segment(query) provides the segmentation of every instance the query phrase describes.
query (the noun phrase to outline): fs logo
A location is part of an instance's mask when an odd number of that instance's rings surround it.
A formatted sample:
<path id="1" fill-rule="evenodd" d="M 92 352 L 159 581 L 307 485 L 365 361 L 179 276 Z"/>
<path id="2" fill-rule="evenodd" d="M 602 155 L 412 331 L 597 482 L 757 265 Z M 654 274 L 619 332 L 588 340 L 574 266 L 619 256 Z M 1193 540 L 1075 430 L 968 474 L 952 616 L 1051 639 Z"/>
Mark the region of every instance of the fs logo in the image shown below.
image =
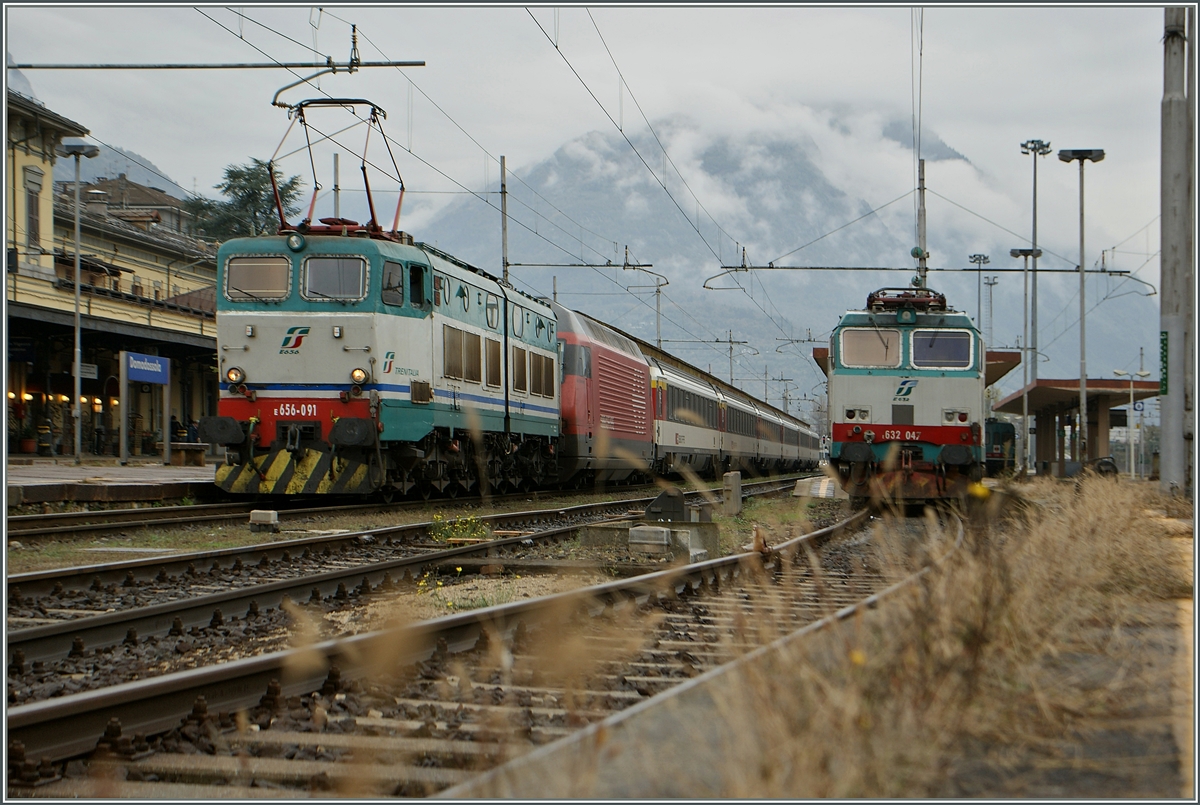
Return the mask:
<path id="1" fill-rule="evenodd" d="M 393 351 L 388 351 L 385 355 L 385 361 L 383 369 L 384 374 L 390 373 L 394 364 L 395 352 Z"/>
<path id="2" fill-rule="evenodd" d="M 309 334 L 310 328 L 306 326 L 295 326 L 288 329 L 283 340 L 279 354 L 299 354 L 299 349 L 305 337 Z"/>
<path id="3" fill-rule="evenodd" d="M 916 379 L 900 380 L 900 384 L 895 393 L 894 400 L 905 400 L 910 398 L 918 382 Z"/>

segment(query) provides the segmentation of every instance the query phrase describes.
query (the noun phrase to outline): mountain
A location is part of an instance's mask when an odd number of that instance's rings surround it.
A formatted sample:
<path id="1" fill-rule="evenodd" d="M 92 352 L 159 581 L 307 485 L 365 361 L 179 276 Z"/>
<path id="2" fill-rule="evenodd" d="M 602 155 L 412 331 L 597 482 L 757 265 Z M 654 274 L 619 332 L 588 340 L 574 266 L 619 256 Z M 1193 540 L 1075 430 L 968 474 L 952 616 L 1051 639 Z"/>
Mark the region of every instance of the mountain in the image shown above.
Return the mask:
<path id="1" fill-rule="evenodd" d="M 80 159 L 80 175 L 83 182 L 92 182 L 98 179 L 110 178 L 114 179 L 123 173 L 130 180 L 139 184 L 157 189 L 178 199 L 185 199 L 191 194 L 169 178 L 148 159 L 134 152 L 117 147 L 99 145 L 100 154 L 93 159 Z M 58 159 L 54 167 L 54 182 L 74 182 L 74 159 Z"/>
<path id="2" fill-rule="evenodd" d="M 629 135 L 637 154 L 618 132 L 591 132 L 563 145 L 551 157 L 509 174 L 508 187 L 510 269 L 515 286 L 533 294 L 551 296 L 556 277 L 559 300 L 652 343 L 656 339 L 655 273 L 670 283 L 663 287 L 661 330 L 665 348 L 717 376 L 730 378 L 730 348 L 734 353 L 733 380 L 747 391 L 762 395 L 764 370 L 776 381 L 767 383 L 769 402 L 778 405 L 786 383 L 795 413 L 798 400 L 819 395 L 824 378 L 812 360 L 810 338 L 824 344 L 842 312 L 862 306 L 869 290 L 907 285 L 915 272 L 914 197 L 867 199 L 857 187 L 869 185 L 878 165 L 894 170 L 912 162 L 911 133 L 903 123 L 878 121 L 869 153 L 864 157 L 861 133 L 838 124 L 805 130 L 706 133 L 693 119 L 674 117 L 654 124 L 658 135 L 688 184 L 685 187 L 652 136 Z M 1013 235 L 943 203 L 927 223 L 931 264 L 948 270 L 930 274 L 929 285 L 946 293 L 955 308 L 976 316 L 981 303 L 981 276 L 970 270 L 966 256 L 973 253 L 990 253 L 1006 269 L 1014 263 L 1006 255 Z M 1122 362 L 1130 344 L 1154 344 L 1158 300 L 1136 295 L 1143 290 L 1118 278 L 1089 280 L 1089 309 L 1104 296 L 1125 296 L 1120 302 L 1101 304 L 1087 314 L 1091 377 L 1103 376 L 1112 368 L 1100 356 L 1119 355 Z M 413 235 L 492 273 L 501 274 L 501 231 L 498 199 L 485 203 L 473 198 L 457 201 L 431 217 Z M 1078 377 L 1077 274 L 1039 274 L 1041 377 Z M 1023 275 L 1002 270 L 982 273 L 999 277 L 993 307 L 993 344 L 1015 347 L 1022 331 Z M 951 177 L 980 195 L 995 194 L 962 153 L 927 131 L 921 138 L 928 176 Z M 897 271 L 741 270 L 743 247 L 750 266 L 888 267 Z M 1020 388 L 1021 372 L 1011 373 L 1000 385 L 1002 395 Z M 630 263 L 646 265 L 646 271 L 622 270 L 627 245 Z M 829 133 L 847 129 L 844 141 Z"/>

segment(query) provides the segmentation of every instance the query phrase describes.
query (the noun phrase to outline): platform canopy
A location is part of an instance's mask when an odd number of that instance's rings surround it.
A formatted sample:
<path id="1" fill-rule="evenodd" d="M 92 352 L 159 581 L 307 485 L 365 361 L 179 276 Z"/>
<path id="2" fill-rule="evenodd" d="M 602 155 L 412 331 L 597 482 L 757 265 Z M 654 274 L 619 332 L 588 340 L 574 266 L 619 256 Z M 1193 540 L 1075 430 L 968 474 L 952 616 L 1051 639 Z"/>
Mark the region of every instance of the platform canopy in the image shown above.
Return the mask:
<path id="1" fill-rule="evenodd" d="M 986 381 L 985 385 L 990 386 L 997 382 L 1020 363 L 1020 351 L 1010 351 L 988 350 L 986 354 Z M 827 378 L 829 373 L 829 347 L 813 347 L 813 358 Z"/>
<path id="2" fill-rule="evenodd" d="M 1048 409 L 1061 410 L 1077 408 L 1079 401 L 1079 379 L 1039 379 L 1035 382 L 1007 396 L 993 406 L 995 412 L 1019 415 L 1023 413 L 1023 395 L 1028 392 L 1028 406 L 1030 413 Z M 1128 404 L 1130 385 L 1129 380 L 1088 378 L 1086 391 L 1091 409 L 1093 400 L 1101 400 L 1108 409 Z M 1159 396 L 1159 381 L 1133 381 L 1133 394 L 1135 401 Z"/>

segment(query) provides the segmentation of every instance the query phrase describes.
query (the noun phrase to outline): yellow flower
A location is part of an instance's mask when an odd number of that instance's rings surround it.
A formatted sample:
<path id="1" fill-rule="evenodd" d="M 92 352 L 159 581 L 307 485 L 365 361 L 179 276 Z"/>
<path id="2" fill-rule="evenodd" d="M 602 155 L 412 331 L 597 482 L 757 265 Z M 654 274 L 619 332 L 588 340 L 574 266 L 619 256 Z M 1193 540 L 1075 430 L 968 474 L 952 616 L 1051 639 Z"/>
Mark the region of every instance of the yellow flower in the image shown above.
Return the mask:
<path id="1" fill-rule="evenodd" d="M 436 586 L 438 587 L 442 587 L 443 586 L 443 582 L 439 580 L 439 581 L 436 582 Z"/>
<path id="2" fill-rule="evenodd" d="M 864 665 L 866 661 L 866 657 L 864 652 L 857 648 L 850 651 L 849 656 L 850 661 L 856 666 L 860 666 Z"/>
<path id="3" fill-rule="evenodd" d="M 453 601 L 447 601 L 446 606 L 451 608 L 455 606 Z"/>
<path id="4" fill-rule="evenodd" d="M 460 566 L 455 568 L 458 573 L 460 573 L 462 572 L 462 567 Z"/>

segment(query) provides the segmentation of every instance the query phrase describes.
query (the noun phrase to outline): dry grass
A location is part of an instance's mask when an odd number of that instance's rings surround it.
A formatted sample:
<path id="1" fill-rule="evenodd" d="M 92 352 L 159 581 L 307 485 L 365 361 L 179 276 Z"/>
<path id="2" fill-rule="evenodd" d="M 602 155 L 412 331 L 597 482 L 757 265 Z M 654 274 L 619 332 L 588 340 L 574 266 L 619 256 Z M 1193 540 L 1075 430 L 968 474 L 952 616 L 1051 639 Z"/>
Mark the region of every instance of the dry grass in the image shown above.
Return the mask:
<path id="1" fill-rule="evenodd" d="M 723 775 L 724 797 L 922 797 L 947 795 L 946 779 L 969 754 L 985 758 L 1002 778 L 1007 763 L 1076 737 L 1090 717 L 1117 717 L 1138 692 L 1169 684 L 1164 668 L 1144 666 L 1126 628 L 1139 626 L 1145 604 L 1193 594 L 1177 557 L 1178 545 L 1146 515 L 1146 508 L 1164 510 L 1166 503 L 1145 487 L 1092 478 L 1077 488 L 1044 480 L 993 498 L 1009 500 L 1006 513 L 993 505 L 962 549 L 891 605 L 830 629 L 814 640 L 800 641 L 747 672 L 749 682 L 730 692 L 720 707 L 742 741 L 752 742 L 761 762 L 729 764 Z M 881 529 L 881 560 L 896 571 L 917 555 L 894 527 Z"/>

